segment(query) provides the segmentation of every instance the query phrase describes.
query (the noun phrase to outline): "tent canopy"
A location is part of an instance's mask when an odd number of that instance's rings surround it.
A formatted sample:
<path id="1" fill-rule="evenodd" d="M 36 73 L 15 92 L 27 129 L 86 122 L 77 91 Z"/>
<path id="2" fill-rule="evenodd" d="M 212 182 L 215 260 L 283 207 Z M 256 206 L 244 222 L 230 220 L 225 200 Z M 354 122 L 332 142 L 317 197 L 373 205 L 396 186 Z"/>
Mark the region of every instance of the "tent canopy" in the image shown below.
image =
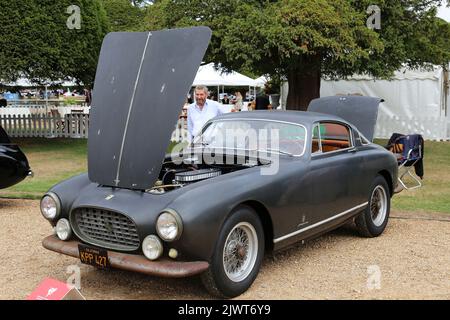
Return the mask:
<path id="1" fill-rule="evenodd" d="M 264 87 L 266 83 L 270 80 L 269 78 L 263 75 L 263 76 L 260 77 L 255 80 L 257 84 L 258 87 Z"/>
<path id="2" fill-rule="evenodd" d="M 18 78 L 16 82 L 4 83 L 3 84 L 4 86 L 13 87 L 32 87 L 30 88 L 37 87 L 43 87 L 47 85 L 49 86 L 58 85 L 64 87 L 73 87 L 78 86 L 75 81 L 75 80 L 70 81 L 66 81 L 62 80 L 53 82 L 49 80 L 44 80 L 42 85 L 36 84 L 37 83 L 32 83 L 29 79 L 25 78 Z"/>
<path id="3" fill-rule="evenodd" d="M 210 86 L 244 86 L 257 87 L 261 85 L 257 81 L 251 78 L 234 71 L 230 73 L 225 73 L 215 69 L 214 67 L 214 63 L 210 63 L 199 67 L 197 74 L 193 83 L 193 86 L 201 85 Z"/>

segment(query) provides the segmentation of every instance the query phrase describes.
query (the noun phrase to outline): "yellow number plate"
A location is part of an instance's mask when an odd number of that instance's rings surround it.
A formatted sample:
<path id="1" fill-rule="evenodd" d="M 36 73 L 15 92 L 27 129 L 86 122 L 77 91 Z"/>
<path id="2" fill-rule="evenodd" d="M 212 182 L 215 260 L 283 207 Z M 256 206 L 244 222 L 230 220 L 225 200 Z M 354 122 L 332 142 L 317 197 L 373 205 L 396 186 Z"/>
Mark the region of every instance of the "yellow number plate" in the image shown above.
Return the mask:
<path id="1" fill-rule="evenodd" d="M 100 268 L 109 268 L 109 263 L 107 250 L 103 249 L 96 248 L 84 245 L 85 244 L 80 244 L 78 245 L 79 253 L 79 257 L 81 262 L 85 264 L 91 265 Z"/>

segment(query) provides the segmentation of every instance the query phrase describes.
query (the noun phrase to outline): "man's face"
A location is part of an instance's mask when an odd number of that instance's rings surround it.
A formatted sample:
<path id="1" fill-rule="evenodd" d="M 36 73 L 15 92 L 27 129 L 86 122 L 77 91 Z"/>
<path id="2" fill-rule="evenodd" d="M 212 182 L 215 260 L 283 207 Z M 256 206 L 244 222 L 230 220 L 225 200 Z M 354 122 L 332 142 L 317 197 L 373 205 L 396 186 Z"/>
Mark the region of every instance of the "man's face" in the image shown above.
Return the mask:
<path id="1" fill-rule="evenodd" d="M 199 106 L 203 106 L 206 100 L 207 96 L 207 94 L 202 90 L 195 90 L 195 93 L 196 101 Z"/>

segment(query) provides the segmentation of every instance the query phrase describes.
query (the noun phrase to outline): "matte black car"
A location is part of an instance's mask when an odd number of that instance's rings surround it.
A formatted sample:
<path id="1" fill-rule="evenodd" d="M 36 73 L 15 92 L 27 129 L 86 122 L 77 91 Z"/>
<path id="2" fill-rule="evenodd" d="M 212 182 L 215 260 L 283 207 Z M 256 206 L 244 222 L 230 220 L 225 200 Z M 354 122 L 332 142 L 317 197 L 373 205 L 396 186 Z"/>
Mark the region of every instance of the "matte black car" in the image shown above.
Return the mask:
<path id="1" fill-rule="evenodd" d="M 380 98 L 335 97 L 315 100 L 309 108 L 313 111 L 332 112 L 338 115 L 315 112 L 282 112 L 262 111 L 231 113 L 211 119 L 195 139 L 191 147 L 165 156 L 169 139 L 185 96 L 189 89 L 208 43 L 211 31 L 205 27 L 145 33 L 115 33 L 108 35 L 103 44 L 95 84 L 88 145 L 88 174 L 78 175 L 55 186 L 41 199 L 41 212 L 55 228 L 55 234 L 43 239 L 43 246 L 50 250 L 79 258 L 83 262 L 102 268 L 111 267 L 165 277 L 182 277 L 200 274 L 205 287 L 214 294 L 223 297 L 234 297 L 246 291 L 257 276 L 265 252 L 284 248 L 296 242 L 314 237 L 354 219 L 361 233 L 369 238 L 382 234 L 388 221 L 391 197 L 397 181 L 397 165 L 394 155 L 371 142 Z M 231 145 L 223 142 L 236 134 L 237 140 Z M 348 112 L 356 104 L 359 111 Z M 347 120 L 359 114 L 351 124 Z"/>
<path id="2" fill-rule="evenodd" d="M 7 188 L 16 184 L 24 180 L 27 176 L 32 175 L 28 161 L 25 155 L 21 150 L 18 145 L 12 143 L 9 137 L 2 127 L 0 125 L 0 189 Z"/>

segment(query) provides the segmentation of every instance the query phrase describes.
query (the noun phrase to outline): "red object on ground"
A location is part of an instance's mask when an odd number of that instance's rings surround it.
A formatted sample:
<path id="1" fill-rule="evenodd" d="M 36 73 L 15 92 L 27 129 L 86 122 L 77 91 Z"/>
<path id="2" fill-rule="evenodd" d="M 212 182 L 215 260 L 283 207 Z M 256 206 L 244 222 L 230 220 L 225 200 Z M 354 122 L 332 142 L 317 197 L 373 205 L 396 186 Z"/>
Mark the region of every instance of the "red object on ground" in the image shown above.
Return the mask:
<path id="1" fill-rule="evenodd" d="M 84 298 L 76 288 L 72 288 L 65 283 L 51 278 L 45 278 L 41 283 L 27 298 L 27 300 L 85 300 Z"/>

